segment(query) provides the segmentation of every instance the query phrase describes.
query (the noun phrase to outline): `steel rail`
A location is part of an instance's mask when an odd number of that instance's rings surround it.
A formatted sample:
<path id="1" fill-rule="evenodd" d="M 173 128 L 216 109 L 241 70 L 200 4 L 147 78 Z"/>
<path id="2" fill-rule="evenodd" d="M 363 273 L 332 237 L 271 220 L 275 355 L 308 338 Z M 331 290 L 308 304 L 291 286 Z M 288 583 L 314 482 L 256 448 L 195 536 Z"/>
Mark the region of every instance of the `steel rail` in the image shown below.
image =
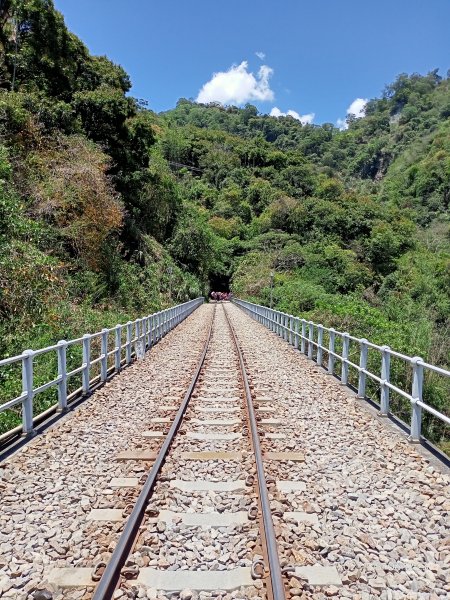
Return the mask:
<path id="1" fill-rule="evenodd" d="M 95 590 L 92 600 L 110 600 L 113 595 L 119 581 L 122 569 L 131 551 L 143 519 L 148 502 L 152 494 L 158 476 L 165 461 L 173 441 L 179 429 L 204 363 L 211 339 L 216 309 L 214 306 L 214 310 L 205 344 L 189 386 L 172 424 L 139 495 L 132 511 L 127 520 L 121 535 L 110 559 Z"/>
<path id="2" fill-rule="evenodd" d="M 265 542 L 271 588 L 272 596 L 274 600 L 286 600 L 286 595 L 281 566 L 279 560 L 278 548 L 273 524 L 262 454 L 256 418 L 249 383 L 242 352 L 238 343 L 237 337 L 224 305 L 221 304 L 238 354 L 241 373 L 245 391 L 248 420 L 249 420 L 251 432 L 251 437 L 255 458 L 257 470 L 257 479 L 263 524 L 263 541 Z"/>

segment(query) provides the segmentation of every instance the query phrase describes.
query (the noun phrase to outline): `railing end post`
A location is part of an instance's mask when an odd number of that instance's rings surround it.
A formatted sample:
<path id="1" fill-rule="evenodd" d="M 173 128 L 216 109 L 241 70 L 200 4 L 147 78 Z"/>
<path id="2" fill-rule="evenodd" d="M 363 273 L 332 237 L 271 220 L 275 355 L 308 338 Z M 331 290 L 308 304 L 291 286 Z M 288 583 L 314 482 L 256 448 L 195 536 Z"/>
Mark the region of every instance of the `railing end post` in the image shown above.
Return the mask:
<path id="1" fill-rule="evenodd" d="M 416 356 L 410 360 L 413 370 L 412 395 L 411 408 L 411 423 L 409 441 L 412 443 L 421 443 L 422 416 L 422 408 L 418 403 L 422 401 L 423 391 L 423 358 Z"/>
<path id="2" fill-rule="evenodd" d="M 33 435 L 33 400 L 34 396 L 33 357 L 35 353 L 33 349 L 27 349 L 22 354 L 22 393 L 24 397 L 22 401 L 22 429 L 23 435 L 28 436 Z"/>

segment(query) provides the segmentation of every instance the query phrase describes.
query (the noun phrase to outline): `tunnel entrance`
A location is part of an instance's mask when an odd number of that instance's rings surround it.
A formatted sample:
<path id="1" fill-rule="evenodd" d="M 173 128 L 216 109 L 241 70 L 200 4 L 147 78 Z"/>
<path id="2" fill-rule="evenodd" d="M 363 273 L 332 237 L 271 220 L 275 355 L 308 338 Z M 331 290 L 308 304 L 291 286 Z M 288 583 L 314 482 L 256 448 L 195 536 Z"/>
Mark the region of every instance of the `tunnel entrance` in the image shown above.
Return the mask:
<path id="1" fill-rule="evenodd" d="M 223 292 L 229 293 L 230 289 L 230 276 L 222 274 L 216 274 L 211 276 L 209 281 L 210 291 Z"/>

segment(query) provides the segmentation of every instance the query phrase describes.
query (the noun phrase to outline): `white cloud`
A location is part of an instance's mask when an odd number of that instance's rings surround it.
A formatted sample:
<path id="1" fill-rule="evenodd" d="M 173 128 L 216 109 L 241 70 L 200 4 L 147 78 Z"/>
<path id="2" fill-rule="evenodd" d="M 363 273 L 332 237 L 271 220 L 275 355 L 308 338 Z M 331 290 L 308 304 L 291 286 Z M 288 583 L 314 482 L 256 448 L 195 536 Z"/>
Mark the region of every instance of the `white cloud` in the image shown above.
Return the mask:
<path id="1" fill-rule="evenodd" d="M 259 52 L 255 52 L 255 54 L 260 60 L 264 60 L 266 56 L 264 52 L 258 51 Z"/>
<path id="2" fill-rule="evenodd" d="M 368 102 L 368 99 L 356 98 L 350 105 L 347 109 L 347 115 L 353 115 L 357 118 L 362 118 L 365 114 L 365 108 Z M 336 123 L 337 127 L 341 130 L 345 130 L 349 127 L 346 121 L 347 120 L 338 118 Z"/>
<path id="3" fill-rule="evenodd" d="M 197 97 L 196 101 L 201 103 L 218 102 L 225 104 L 235 104 L 240 105 L 250 101 L 273 101 L 274 97 L 274 93 L 270 88 L 269 79 L 273 73 L 273 69 L 266 65 L 261 66 L 256 76 L 251 72 L 248 71 L 248 62 L 244 61 L 239 65 L 233 65 L 228 71 L 215 73 L 209 81 L 204 84 Z"/>
<path id="4" fill-rule="evenodd" d="M 347 109 L 347 114 L 352 114 L 354 115 L 358 118 L 363 117 L 365 113 L 365 108 L 368 102 L 368 99 L 358 98 L 356 98 Z"/>
<path id="5" fill-rule="evenodd" d="M 275 117 L 290 116 L 295 119 L 299 120 L 303 125 L 312 123 L 315 117 L 315 113 L 310 113 L 305 115 L 301 115 L 297 112 L 291 109 L 284 113 L 279 109 L 277 107 L 273 107 L 269 115 Z"/>

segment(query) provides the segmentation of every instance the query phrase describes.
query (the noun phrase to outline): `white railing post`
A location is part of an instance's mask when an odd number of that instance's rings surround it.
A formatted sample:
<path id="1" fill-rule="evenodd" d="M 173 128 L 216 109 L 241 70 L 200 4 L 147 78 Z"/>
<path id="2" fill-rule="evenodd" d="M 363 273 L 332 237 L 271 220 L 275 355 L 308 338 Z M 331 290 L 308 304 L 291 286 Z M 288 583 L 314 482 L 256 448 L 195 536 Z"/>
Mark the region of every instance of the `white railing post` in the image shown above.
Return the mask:
<path id="1" fill-rule="evenodd" d="M 423 364 L 422 366 L 423 359 L 420 357 L 415 357 L 411 359 L 411 363 L 413 370 L 412 390 L 411 395 L 413 399 L 412 402 L 411 429 L 409 438 L 411 442 L 420 442 L 421 438 L 422 416 L 422 408 L 417 403 L 418 401 L 422 401 L 423 387 Z"/>
<path id="2" fill-rule="evenodd" d="M 138 344 L 140 340 L 140 326 L 139 319 L 136 319 L 134 322 L 134 327 L 135 333 L 134 331 L 135 344 Z"/>
<path id="3" fill-rule="evenodd" d="M 33 385 L 34 387 L 33 378 L 33 363 L 34 351 L 30 349 L 24 351 L 22 355 L 22 393 L 24 396 L 22 403 L 22 430 L 24 434 L 30 434 L 33 430 L 33 400 L 34 394 Z"/>
<path id="4" fill-rule="evenodd" d="M 328 373 L 330 374 L 334 374 L 334 370 L 335 358 L 334 354 L 335 350 L 335 332 L 334 328 L 330 328 L 329 331 L 329 339 L 328 366 Z"/>
<path id="5" fill-rule="evenodd" d="M 159 311 L 155 314 L 156 326 L 156 342 L 158 342 L 160 338 L 160 313 Z"/>
<path id="6" fill-rule="evenodd" d="M 301 348 L 301 352 L 305 354 L 306 354 L 306 321 L 305 319 L 301 319 L 302 325 L 302 329 Z"/>
<path id="7" fill-rule="evenodd" d="M 389 416 L 390 388 L 385 384 L 390 382 L 390 346 L 382 346 L 381 371 L 381 380 L 382 380 L 380 388 L 380 416 Z"/>
<path id="8" fill-rule="evenodd" d="M 146 322 L 146 318 L 142 318 L 141 321 L 141 342 L 143 345 L 143 350 L 145 354 L 146 348 L 146 341 L 147 335 Z"/>
<path id="9" fill-rule="evenodd" d="M 108 347 L 108 334 L 109 330 L 105 328 L 106 329 L 102 329 L 101 336 L 101 355 L 102 355 L 100 363 L 100 367 L 101 374 L 100 372 L 101 377 L 100 378 L 102 382 L 106 381 L 107 377 L 107 363 L 108 355 L 107 357 Z"/>
<path id="10" fill-rule="evenodd" d="M 58 410 L 62 412 L 66 410 L 67 406 L 67 343 L 64 339 L 57 342 L 58 376 L 59 380 L 58 385 Z"/>
<path id="11" fill-rule="evenodd" d="M 307 355 L 309 359 L 313 359 L 313 345 L 314 325 L 312 321 L 309 321 L 308 325 L 309 327 L 308 347 L 308 351 Z"/>
<path id="12" fill-rule="evenodd" d="M 294 341 L 294 345 L 295 349 L 298 349 L 299 345 L 299 319 L 300 318 L 296 317 L 294 322 L 295 332 Z"/>
<path id="13" fill-rule="evenodd" d="M 319 323 L 317 327 L 318 331 L 317 344 L 318 344 L 317 349 L 317 354 L 316 361 L 319 366 L 322 366 L 323 358 L 323 325 Z"/>
<path id="14" fill-rule="evenodd" d="M 346 331 L 342 336 L 342 354 L 341 377 L 341 383 L 347 385 L 348 379 L 349 366 L 347 361 L 349 356 L 349 335 Z"/>
<path id="15" fill-rule="evenodd" d="M 115 361 L 115 371 L 118 372 L 121 368 L 121 355 L 122 333 L 122 328 L 120 324 L 117 324 L 115 330 L 115 355 L 114 353 Z"/>
<path id="16" fill-rule="evenodd" d="M 132 338 L 132 321 L 128 321 L 126 325 L 126 364 L 131 364 L 132 346 L 131 342 Z"/>
<path id="17" fill-rule="evenodd" d="M 154 330 L 155 326 L 155 322 L 154 315 L 152 315 L 150 316 L 149 339 L 150 339 L 149 344 L 152 348 L 155 342 L 155 332 Z"/>
<path id="18" fill-rule="evenodd" d="M 150 316 L 150 314 L 147 318 L 147 340 L 146 342 L 147 348 L 151 349 L 150 348 L 152 344 L 152 320 Z"/>
<path id="19" fill-rule="evenodd" d="M 368 345 L 367 347 L 368 340 L 364 338 L 360 340 L 360 356 L 359 367 L 360 367 L 358 379 L 358 398 L 365 398 L 366 392 L 366 373 L 368 354 Z"/>
<path id="20" fill-rule="evenodd" d="M 82 339 L 83 349 L 83 354 L 82 361 L 83 359 L 82 382 L 82 390 L 85 394 L 89 392 L 90 384 L 90 356 L 91 334 L 85 334 Z"/>

